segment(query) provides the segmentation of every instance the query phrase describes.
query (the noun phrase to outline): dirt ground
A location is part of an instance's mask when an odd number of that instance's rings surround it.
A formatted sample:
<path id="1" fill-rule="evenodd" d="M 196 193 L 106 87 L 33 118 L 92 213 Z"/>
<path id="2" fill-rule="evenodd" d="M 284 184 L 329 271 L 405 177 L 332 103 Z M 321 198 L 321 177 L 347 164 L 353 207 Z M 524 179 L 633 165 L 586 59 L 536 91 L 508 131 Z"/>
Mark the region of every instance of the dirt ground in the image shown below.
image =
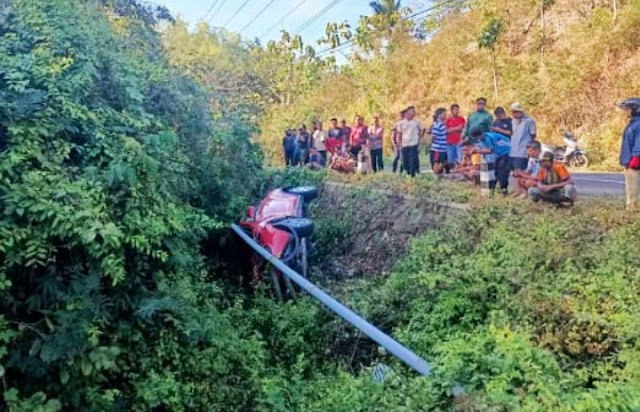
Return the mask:
<path id="1" fill-rule="evenodd" d="M 422 198 L 398 195 L 386 190 L 360 190 L 343 184 L 326 184 L 322 193 L 316 213 L 329 213 L 349 226 L 350 230 L 344 245 L 343 253 L 325 258 L 316 269 L 320 271 L 326 276 L 337 278 L 369 276 L 378 276 L 389 270 L 395 261 L 407 251 L 411 238 L 422 234 L 438 225 L 445 219 L 450 218 L 461 212 L 464 206 L 429 202 Z"/>

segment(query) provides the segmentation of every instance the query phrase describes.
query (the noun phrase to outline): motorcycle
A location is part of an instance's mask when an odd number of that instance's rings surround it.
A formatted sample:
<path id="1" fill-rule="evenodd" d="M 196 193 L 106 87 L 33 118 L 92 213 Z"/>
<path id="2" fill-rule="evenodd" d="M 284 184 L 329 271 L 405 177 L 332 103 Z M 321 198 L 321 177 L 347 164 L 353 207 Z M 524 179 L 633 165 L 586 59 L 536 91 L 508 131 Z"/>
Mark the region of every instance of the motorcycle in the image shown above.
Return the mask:
<path id="1" fill-rule="evenodd" d="M 554 153 L 556 160 L 559 161 L 564 162 L 567 166 L 577 168 L 588 168 L 589 160 L 585 150 L 581 148 L 577 139 L 572 133 L 564 131 L 563 136 L 564 146 L 554 146 L 542 143 L 542 152 L 550 152 Z"/>

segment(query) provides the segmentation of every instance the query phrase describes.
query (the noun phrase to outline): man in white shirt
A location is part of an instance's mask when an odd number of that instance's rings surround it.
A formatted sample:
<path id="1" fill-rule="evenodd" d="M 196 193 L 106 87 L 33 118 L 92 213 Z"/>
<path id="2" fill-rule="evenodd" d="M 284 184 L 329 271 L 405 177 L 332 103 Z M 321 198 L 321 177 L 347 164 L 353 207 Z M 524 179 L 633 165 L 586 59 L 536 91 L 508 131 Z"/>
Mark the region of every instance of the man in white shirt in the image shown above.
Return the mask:
<path id="1" fill-rule="evenodd" d="M 398 123 L 397 140 L 401 143 L 402 149 L 402 160 L 405 171 L 413 177 L 418 173 L 419 163 L 419 151 L 418 149 L 420 140 L 426 131 L 419 121 L 415 119 L 416 112 L 415 107 L 411 106 L 404 111 L 405 115 L 403 120 Z"/>
<path id="2" fill-rule="evenodd" d="M 536 125 L 535 120 L 526 115 L 522 106 L 518 103 L 514 103 L 511 108 L 513 117 L 512 124 L 511 146 L 509 155 L 512 171 L 521 170 L 525 170 L 528 164 L 527 145 L 536 140 Z"/>
<path id="3" fill-rule="evenodd" d="M 325 142 L 328 135 L 326 131 L 323 130 L 323 126 L 321 120 L 316 123 L 317 130 L 313 134 L 313 147 L 318 150 L 318 152 L 325 162 L 326 164 L 327 158 L 327 154 Z"/>
<path id="4" fill-rule="evenodd" d="M 369 147 L 371 155 L 371 160 L 373 172 L 383 171 L 384 167 L 383 156 L 383 144 L 384 128 L 380 124 L 379 117 L 375 116 L 373 119 L 373 123 L 368 130 L 368 138 L 367 143 Z"/>

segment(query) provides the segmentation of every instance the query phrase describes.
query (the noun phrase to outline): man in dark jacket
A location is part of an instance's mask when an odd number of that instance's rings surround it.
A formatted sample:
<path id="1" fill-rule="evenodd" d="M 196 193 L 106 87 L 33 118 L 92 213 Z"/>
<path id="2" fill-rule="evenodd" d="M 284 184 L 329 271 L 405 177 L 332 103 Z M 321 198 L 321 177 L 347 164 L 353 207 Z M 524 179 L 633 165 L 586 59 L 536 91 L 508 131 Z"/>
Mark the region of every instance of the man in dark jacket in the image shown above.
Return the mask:
<path id="1" fill-rule="evenodd" d="M 626 203 L 627 210 L 637 210 L 640 181 L 640 98 L 629 98 L 623 102 L 621 106 L 627 113 L 630 119 L 623 135 L 620 156 L 620 162 L 625 169 Z"/>

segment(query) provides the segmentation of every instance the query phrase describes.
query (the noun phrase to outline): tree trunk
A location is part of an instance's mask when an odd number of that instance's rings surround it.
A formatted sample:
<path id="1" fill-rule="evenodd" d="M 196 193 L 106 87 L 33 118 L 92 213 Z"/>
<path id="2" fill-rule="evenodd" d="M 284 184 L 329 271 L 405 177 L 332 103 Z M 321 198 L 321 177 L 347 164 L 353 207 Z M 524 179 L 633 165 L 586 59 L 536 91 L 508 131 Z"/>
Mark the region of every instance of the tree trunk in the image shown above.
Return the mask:
<path id="1" fill-rule="evenodd" d="M 546 39 L 545 37 L 546 33 L 545 14 L 544 4 L 544 0 L 540 0 L 541 6 L 541 29 L 542 33 L 541 46 L 540 52 L 541 50 L 541 58 L 543 64 L 544 62 L 544 51 Z"/>
<path id="2" fill-rule="evenodd" d="M 495 97 L 495 102 L 497 103 L 499 99 L 499 95 L 498 80 L 496 62 L 495 49 L 491 49 L 491 56 L 493 72 L 494 91 Z"/>
<path id="3" fill-rule="evenodd" d="M 613 14 L 613 20 L 614 24 L 616 23 L 618 14 L 617 0 L 612 0 Z"/>

